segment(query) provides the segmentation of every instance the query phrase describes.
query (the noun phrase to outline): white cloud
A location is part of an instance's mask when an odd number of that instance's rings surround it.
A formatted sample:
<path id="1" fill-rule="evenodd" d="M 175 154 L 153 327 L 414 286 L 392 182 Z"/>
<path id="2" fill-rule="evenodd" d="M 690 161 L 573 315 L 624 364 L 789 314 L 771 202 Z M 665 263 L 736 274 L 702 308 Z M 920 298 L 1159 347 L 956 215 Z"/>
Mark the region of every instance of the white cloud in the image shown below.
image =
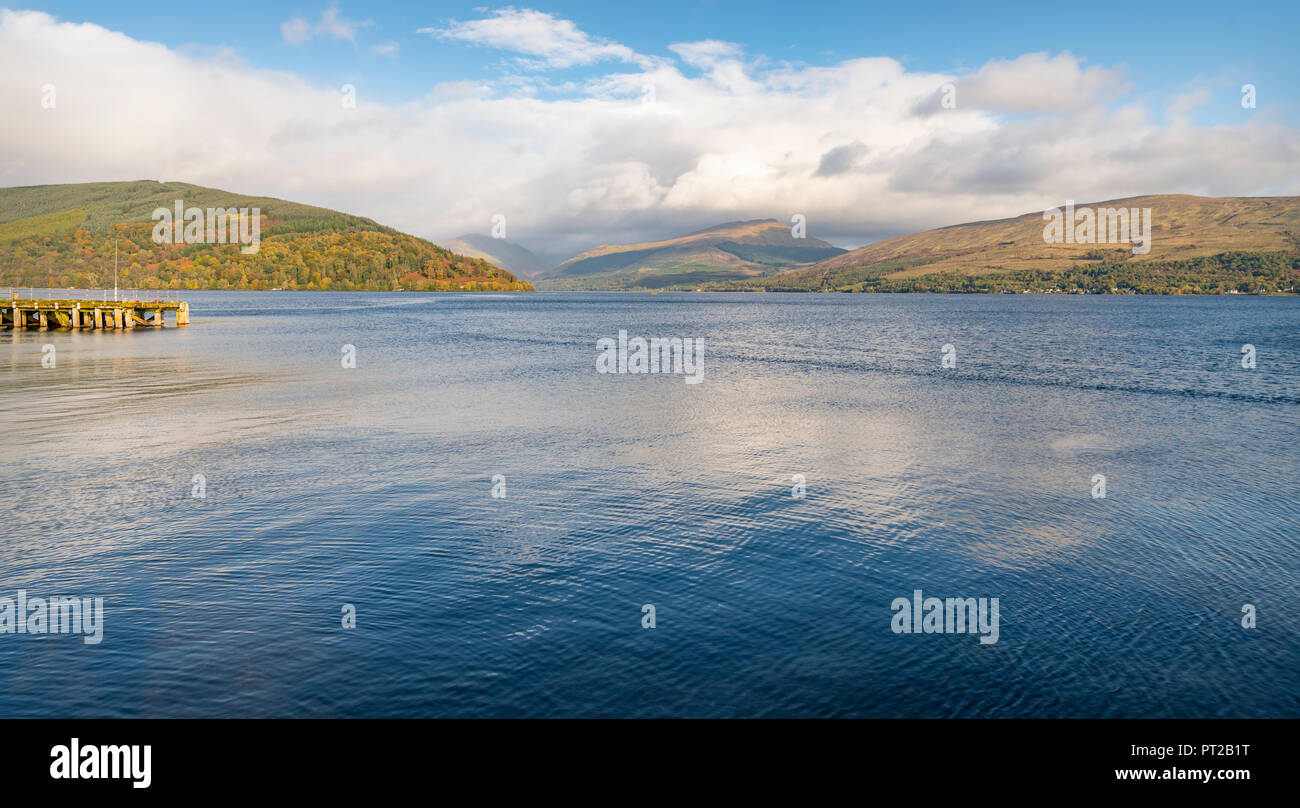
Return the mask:
<path id="1" fill-rule="evenodd" d="M 311 83 L 290 73 L 259 69 L 226 55 L 197 55 L 138 40 L 91 24 L 60 23 L 45 13 L 0 11 L 0 185 L 140 179 L 178 180 L 322 205 L 365 216 L 418 235 L 436 238 L 488 230 L 493 213 L 507 214 L 512 239 L 538 250 L 570 254 L 599 242 L 644 240 L 677 235 L 729 220 L 806 214 L 811 235 L 854 244 L 930 227 L 1041 210 L 1070 198 L 1086 203 L 1141 193 L 1180 192 L 1220 195 L 1300 194 L 1300 140 L 1295 129 L 1252 115 L 1229 127 L 1162 123 L 1163 115 L 1123 96 L 1117 68 L 1081 68 L 1073 57 L 1024 57 L 961 76 L 909 71 L 892 58 L 854 59 L 823 67 L 742 63 L 738 49 L 687 49 L 694 60 L 717 57 L 700 75 L 687 75 L 667 58 L 555 87 L 537 78 L 446 82 L 400 105 L 363 98 L 353 110 L 341 106 L 338 86 Z M 1019 74 L 1029 91 L 1013 116 L 967 104 L 962 82 L 983 76 L 984 104 L 1004 103 Z M 959 86 L 957 109 L 916 114 L 949 81 Z M 1071 104 L 1054 103 L 1041 75 L 1051 63 Z M 57 108 L 41 108 L 41 87 L 48 83 L 57 89 Z M 1201 99 L 1195 95 L 1173 106 L 1176 113 Z M 552 57 L 564 51 L 547 46 L 532 53 Z"/>
<path id="2" fill-rule="evenodd" d="M 988 110 L 1016 112 L 1061 112 L 1080 109 L 1122 94 L 1127 89 L 1122 70 L 1095 66 L 1083 68 L 1081 60 L 1066 51 L 1053 57 L 1045 53 L 1029 53 L 1012 60 L 997 60 L 989 62 L 973 74 L 956 80 L 958 105 Z"/>
<path id="3" fill-rule="evenodd" d="M 1202 86 L 1183 93 L 1174 98 L 1166 110 L 1166 114 L 1170 121 L 1179 125 L 1186 125 L 1193 110 L 1209 103 L 1212 98 L 1212 94 L 1209 88 Z"/>
<path id="4" fill-rule="evenodd" d="M 611 61 L 647 65 L 652 61 L 621 44 L 605 39 L 592 37 L 578 28 L 574 23 L 537 10 L 508 7 L 494 11 L 488 18 L 465 22 L 452 21 L 444 28 L 421 28 L 416 32 L 447 40 L 456 40 L 505 50 L 537 58 L 520 62 L 531 67 L 563 68 Z"/>
<path id="5" fill-rule="evenodd" d="M 282 36 L 285 42 L 296 45 L 304 42 L 311 38 L 312 34 L 311 22 L 301 17 L 294 17 L 281 24 Z"/>
<path id="6" fill-rule="evenodd" d="M 741 49 L 737 44 L 716 40 L 705 40 L 697 42 L 669 44 L 669 49 L 678 55 L 686 64 L 701 68 L 709 68 L 721 61 L 739 59 L 741 55 Z"/>
<path id="7" fill-rule="evenodd" d="M 396 56 L 399 51 L 399 45 L 394 42 L 377 44 L 371 47 L 372 54 L 380 55 L 385 55 Z"/>
<path id="8" fill-rule="evenodd" d="M 355 43 L 358 29 L 373 25 L 372 21 L 355 21 L 343 17 L 338 7 L 332 5 L 322 11 L 319 19 L 314 25 L 302 17 L 294 17 L 281 24 L 282 37 L 287 44 L 298 45 L 318 36 L 326 36 L 334 39 L 345 40 Z"/>

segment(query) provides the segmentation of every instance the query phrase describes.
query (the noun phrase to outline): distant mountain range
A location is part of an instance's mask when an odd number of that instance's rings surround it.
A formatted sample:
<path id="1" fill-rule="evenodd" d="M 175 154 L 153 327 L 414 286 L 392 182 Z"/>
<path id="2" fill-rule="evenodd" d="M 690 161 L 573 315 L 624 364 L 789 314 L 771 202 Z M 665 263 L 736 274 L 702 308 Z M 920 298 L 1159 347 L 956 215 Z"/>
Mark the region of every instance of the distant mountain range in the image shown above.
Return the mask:
<path id="1" fill-rule="evenodd" d="M 1044 235 L 1050 223 L 1039 210 L 1012 218 L 953 225 L 878 242 L 849 252 L 813 238 L 794 239 L 788 226 L 773 219 L 729 223 L 674 239 L 629 245 L 607 245 L 588 250 L 535 277 L 539 289 L 664 289 L 718 291 L 965 292 L 1065 292 L 1187 294 L 1292 292 L 1300 288 L 1300 197 L 1211 198 L 1186 195 L 1150 195 L 1072 206 L 1072 222 L 1063 222 L 1069 211 L 1061 205 L 1059 241 Z"/>
<path id="2" fill-rule="evenodd" d="M 455 291 L 528 291 L 533 287 L 489 262 L 459 254 L 360 216 L 268 197 L 255 197 L 179 182 L 134 181 L 0 188 L 0 285 L 47 287 L 105 288 L 113 284 L 114 246 L 118 247 L 119 283 L 125 287 L 196 289 L 393 289 Z M 173 210 L 177 200 L 186 208 L 248 210 L 244 225 L 252 224 L 252 209 L 259 209 L 257 251 L 244 252 L 241 244 L 207 243 L 205 229 L 202 243 L 156 243 L 154 209 Z"/>
<path id="3" fill-rule="evenodd" d="M 842 254 L 846 251 L 812 237 L 794 238 L 790 226 L 773 218 L 723 224 L 676 238 L 626 245 L 604 245 L 585 251 L 537 277 L 536 284 L 539 289 L 639 289 L 692 288 L 707 283 L 748 279 L 803 266 Z"/>
<path id="4" fill-rule="evenodd" d="M 358 216 L 267 197 L 254 197 L 188 184 L 141 181 L 0 188 L 0 285 L 102 287 L 112 284 L 113 243 L 120 245 L 120 283 L 135 287 L 269 289 L 529 290 L 533 288 L 563 290 L 834 291 L 847 292 L 1075 292 L 1176 294 L 1293 292 L 1300 288 L 1300 197 L 1211 198 L 1186 195 L 1153 195 L 1074 205 L 1074 221 L 1090 220 L 1090 230 L 1069 228 L 1073 239 L 1047 240 L 1042 210 L 1007 219 L 958 224 L 894 238 L 848 252 L 813 237 L 796 238 L 788 225 L 773 218 L 734 222 L 659 241 L 595 247 L 559 263 L 510 241 L 471 233 L 436 245 Z M 178 199 L 187 207 L 260 208 L 261 245 L 254 255 L 233 244 L 158 244 L 151 238 L 155 208 L 171 208 Z M 1129 213 L 1129 239 L 1113 240 L 1120 209 Z M 1149 243 L 1134 244 L 1140 224 L 1149 226 Z"/>
<path id="5" fill-rule="evenodd" d="M 555 266 L 558 261 L 541 256 L 514 242 L 481 234 L 466 234 L 459 237 L 438 242 L 442 247 L 458 254 L 485 260 L 503 269 L 520 278 L 532 278 Z"/>
<path id="6" fill-rule="evenodd" d="M 1037 211 L 1013 218 L 953 225 L 875 243 L 808 266 L 744 281 L 709 284 L 707 290 L 887 292 L 929 291 L 946 292 L 1073 292 L 1175 294 L 1284 292 L 1300 290 L 1300 197 L 1211 198 L 1186 195 L 1149 195 L 1074 206 L 1077 221 L 1089 209 L 1097 231 L 1118 209 L 1150 211 L 1150 251 L 1134 252 L 1132 242 L 1046 243 L 1044 211 Z"/>

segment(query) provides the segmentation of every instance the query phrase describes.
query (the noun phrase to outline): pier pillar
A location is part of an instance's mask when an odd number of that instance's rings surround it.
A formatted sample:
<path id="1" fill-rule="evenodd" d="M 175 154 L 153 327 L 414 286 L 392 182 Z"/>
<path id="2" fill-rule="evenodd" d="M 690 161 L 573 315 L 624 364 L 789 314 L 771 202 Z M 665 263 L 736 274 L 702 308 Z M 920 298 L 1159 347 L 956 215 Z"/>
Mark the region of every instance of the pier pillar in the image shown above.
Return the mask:
<path id="1" fill-rule="evenodd" d="M 115 308 L 113 311 L 114 329 L 119 330 L 124 328 L 123 310 L 119 308 Z"/>
<path id="2" fill-rule="evenodd" d="M 176 326 L 189 325 L 189 311 L 187 302 L 181 302 L 179 307 L 176 312 Z"/>
<path id="3" fill-rule="evenodd" d="M 154 319 L 152 323 L 154 327 L 162 327 L 164 324 L 164 310 L 159 309 L 154 311 Z"/>
<path id="4" fill-rule="evenodd" d="M 73 329 L 79 329 L 81 326 L 81 319 L 80 315 L 81 313 L 79 308 L 75 307 L 69 310 L 70 318 L 70 327 Z"/>
<path id="5" fill-rule="evenodd" d="M 45 310 L 37 309 L 38 327 L 41 330 L 47 330 L 49 326 L 48 317 Z"/>
<path id="6" fill-rule="evenodd" d="M 104 326 L 104 318 L 102 309 L 96 308 L 93 313 L 93 328 L 98 329 L 102 329 Z"/>
<path id="7" fill-rule="evenodd" d="M 12 307 L 12 323 L 14 328 L 19 328 L 23 326 L 21 311 L 16 305 Z"/>

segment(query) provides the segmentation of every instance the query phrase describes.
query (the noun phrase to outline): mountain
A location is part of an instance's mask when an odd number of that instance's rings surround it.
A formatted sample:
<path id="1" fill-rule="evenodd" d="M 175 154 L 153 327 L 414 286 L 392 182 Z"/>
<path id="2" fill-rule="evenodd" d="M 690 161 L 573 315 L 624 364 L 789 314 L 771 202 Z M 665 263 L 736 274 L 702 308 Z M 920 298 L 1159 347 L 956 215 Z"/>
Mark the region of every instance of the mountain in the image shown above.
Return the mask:
<path id="1" fill-rule="evenodd" d="M 466 234 L 453 239 L 438 241 L 439 245 L 455 253 L 484 260 L 504 269 L 519 278 L 532 278 L 551 268 L 555 264 L 539 256 L 517 243 L 480 234 Z"/>
<path id="2" fill-rule="evenodd" d="M 118 243 L 119 284 L 137 288 L 457 290 L 527 291 L 533 287 L 487 261 L 461 255 L 362 217 L 274 198 L 249 196 L 185 183 L 142 181 L 0 188 L 0 285 L 47 287 L 103 288 L 113 284 L 114 243 Z M 207 231 L 201 227 L 200 243 L 183 243 L 183 221 L 175 229 L 177 243 L 156 243 L 154 210 L 173 210 L 178 200 L 184 207 L 246 209 L 248 216 L 231 218 L 231 233 L 258 234 L 257 251 L 245 253 L 239 243 L 206 243 Z M 255 222 L 251 214 L 255 207 L 260 213 Z"/>
<path id="3" fill-rule="evenodd" d="M 746 279 L 774 273 L 786 268 L 806 265 L 846 252 L 816 238 L 793 238 L 790 227 L 773 218 L 729 223 L 675 238 L 652 242 L 622 245 L 603 245 L 574 256 L 538 278 L 538 289 L 635 289 L 694 288 L 703 283 Z"/>
<path id="4" fill-rule="evenodd" d="M 738 283 L 712 285 L 708 288 L 802 291 L 1069 291 L 1172 293 L 1277 292 L 1300 288 L 1300 197 L 1215 198 L 1184 195 L 1149 195 L 1074 206 L 1076 211 L 1124 208 L 1150 211 L 1150 250 L 1135 254 L 1130 243 L 1045 243 L 1042 210 L 1011 218 L 954 225 L 878 242 L 779 276 Z"/>

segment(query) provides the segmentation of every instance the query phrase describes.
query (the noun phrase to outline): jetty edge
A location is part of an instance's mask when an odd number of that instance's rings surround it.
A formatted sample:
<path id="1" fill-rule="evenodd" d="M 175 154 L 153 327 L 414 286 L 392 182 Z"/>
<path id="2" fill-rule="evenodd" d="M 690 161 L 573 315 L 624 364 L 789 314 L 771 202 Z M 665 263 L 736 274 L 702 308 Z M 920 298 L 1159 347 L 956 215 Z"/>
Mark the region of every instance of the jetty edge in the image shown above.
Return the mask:
<path id="1" fill-rule="evenodd" d="M 142 300 L 112 300 L 19 298 L 15 291 L 10 300 L 4 301 L 0 314 L 0 326 L 46 330 L 51 328 L 124 330 L 139 327 L 164 327 L 166 312 L 174 312 L 174 325 L 189 326 L 189 303 L 184 301 Z"/>

